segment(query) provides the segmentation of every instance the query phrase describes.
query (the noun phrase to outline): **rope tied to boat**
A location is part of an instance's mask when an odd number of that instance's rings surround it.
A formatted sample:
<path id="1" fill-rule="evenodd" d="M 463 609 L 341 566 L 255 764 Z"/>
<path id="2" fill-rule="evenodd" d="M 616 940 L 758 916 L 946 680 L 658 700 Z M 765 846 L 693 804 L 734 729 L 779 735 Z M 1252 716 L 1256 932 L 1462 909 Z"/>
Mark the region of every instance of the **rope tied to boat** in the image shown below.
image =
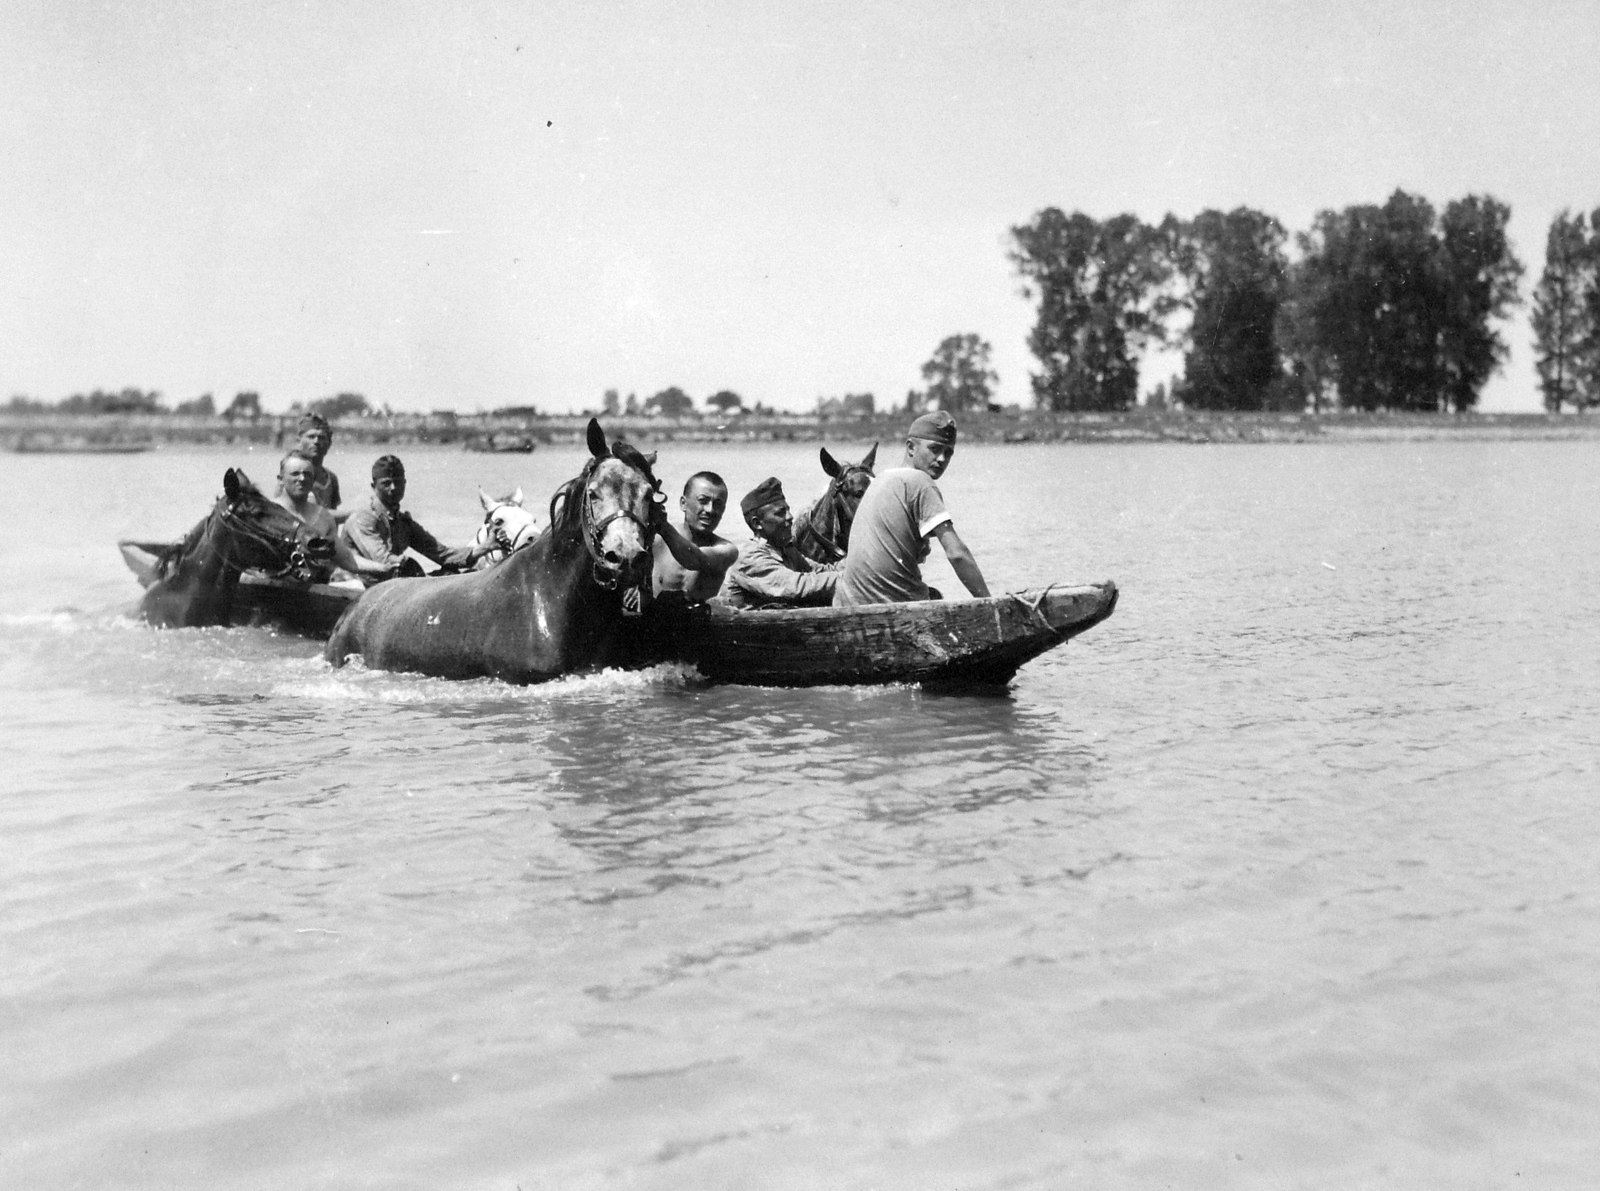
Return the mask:
<path id="1" fill-rule="evenodd" d="M 1014 592 L 1005 593 L 1008 597 L 1014 600 L 1029 613 L 1031 617 L 1038 622 L 1041 627 L 1052 631 L 1054 627 L 1042 611 L 1042 605 L 1044 601 L 1055 587 L 1062 584 L 1052 582 L 1040 591 L 1036 598 L 1026 599 L 1022 593 Z"/>

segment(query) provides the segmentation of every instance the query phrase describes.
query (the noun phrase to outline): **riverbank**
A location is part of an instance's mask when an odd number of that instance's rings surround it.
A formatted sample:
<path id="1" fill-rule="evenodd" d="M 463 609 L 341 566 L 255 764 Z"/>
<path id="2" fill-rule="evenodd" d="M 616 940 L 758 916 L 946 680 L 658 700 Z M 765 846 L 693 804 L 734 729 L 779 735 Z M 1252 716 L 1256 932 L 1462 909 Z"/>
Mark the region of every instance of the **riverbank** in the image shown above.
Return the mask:
<path id="1" fill-rule="evenodd" d="M 962 440 L 990 442 L 1177 442 L 1213 444 L 1330 441 L 1423 441 L 1480 438 L 1506 440 L 1600 439 L 1600 419 L 1577 415 L 1519 414 L 1438 415 L 1337 413 L 1316 415 L 1141 410 L 1111 414 L 989 413 L 961 417 Z M 164 414 L 83 415 L 0 411 L 0 447 L 23 452 L 107 452 L 164 446 L 244 443 L 287 447 L 294 439 L 294 418 L 268 415 L 252 421 Z M 406 414 L 340 420 L 335 425 L 336 438 L 346 443 L 410 445 L 429 442 L 479 450 L 530 450 L 544 444 L 582 442 L 589 415 L 525 416 Z M 602 420 L 609 435 L 644 444 L 675 442 L 889 441 L 904 433 L 906 414 L 897 413 L 857 419 L 828 419 L 809 414 L 743 415 L 732 419 L 607 416 Z"/>

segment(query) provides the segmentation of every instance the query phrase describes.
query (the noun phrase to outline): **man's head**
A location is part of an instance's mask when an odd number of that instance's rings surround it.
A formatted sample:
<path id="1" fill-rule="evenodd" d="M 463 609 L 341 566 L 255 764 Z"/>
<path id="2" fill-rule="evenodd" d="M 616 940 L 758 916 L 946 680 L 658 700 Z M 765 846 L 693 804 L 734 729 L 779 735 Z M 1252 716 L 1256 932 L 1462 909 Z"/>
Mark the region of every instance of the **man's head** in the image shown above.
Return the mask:
<path id="1" fill-rule="evenodd" d="M 406 477 L 404 468 L 399 458 L 393 455 L 383 455 L 372 465 L 372 487 L 380 503 L 391 509 L 398 509 L 406 489 Z"/>
<path id="2" fill-rule="evenodd" d="M 758 537 L 778 547 L 786 546 L 792 539 L 792 521 L 789 508 L 780 483 L 776 478 L 769 477 L 741 499 L 741 510 L 748 526 Z"/>
<path id="3" fill-rule="evenodd" d="M 954 453 L 957 433 L 955 420 L 947 411 L 937 410 L 917 417 L 911 425 L 905 445 L 905 463 L 937 480 L 947 468 Z"/>
<path id="4" fill-rule="evenodd" d="M 328 421 L 319 414 L 310 413 L 301 417 L 297 424 L 298 448 L 318 465 L 326 455 L 331 445 L 332 435 Z"/>
<path id="5" fill-rule="evenodd" d="M 284 492 L 295 500 L 304 500 L 312 491 L 317 472 L 317 462 L 308 454 L 297 448 L 286 454 L 280 462 L 278 473 Z"/>
<path id="6" fill-rule="evenodd" d="M 727 486 L 720 476 L 711 471 L 702 471 L 691 476 L 686 483 L 680 501 L 685 525 L 695 533 L 710 534 L 717 528 L 725 512 L 728 496 Z"/>

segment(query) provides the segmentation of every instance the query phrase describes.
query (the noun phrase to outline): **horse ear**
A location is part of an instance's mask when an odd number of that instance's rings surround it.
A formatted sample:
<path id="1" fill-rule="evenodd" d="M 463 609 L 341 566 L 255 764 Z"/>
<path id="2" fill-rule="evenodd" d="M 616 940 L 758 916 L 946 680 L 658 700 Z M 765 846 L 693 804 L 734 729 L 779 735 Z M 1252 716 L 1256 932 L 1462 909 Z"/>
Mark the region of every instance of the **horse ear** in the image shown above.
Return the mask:
<path id="1" fill-rule="evenodd" d="M 598 459 L 606 458 L 610 453 L 604 434 L 597 419 L 591 418 L 587 430 L 587 443 L 592 455 Z"/>
<path id="2" fill-rule="evenodd" d="M 841 469 L 838 463 L 825 447 L 820 449 L 819 455 L 822 468 L 830 478 L 837 478 L 840 473 Z"/>
<path id="3" fill-rule="evenodd" d="M 644 457 L 652 469 L 657 461 L 657 456 L 658 452 L 653 451 Z"/>
<path id="4" fill-rule="evenodd" d="M 482 507 L 486 512 L 490 510 L 494 507 L 494 503 L 480 485 L 478 491 L 479 491 L 480 503 Z"/>
<path id="5" fill-rule="evenodd" d="M 874 467 L 877 448 L 878 444 L 875 442 L 873 446 L 861 461 L 860 466 L 870 472 Z"/>
<path id="6" fill-rule="evenodd" d="M 242 473 L 230 468 L 225 471 L 224 478 L 224 492 L 229 501 L 237 500 L 241 489 L 241 483 Z"/>
<path id="7" fill-rule="evenodd" d="M 510 503 L 520 507 L 523 505 L 524 497 L 523 491 L 519 484 L 510 498 Z"/>

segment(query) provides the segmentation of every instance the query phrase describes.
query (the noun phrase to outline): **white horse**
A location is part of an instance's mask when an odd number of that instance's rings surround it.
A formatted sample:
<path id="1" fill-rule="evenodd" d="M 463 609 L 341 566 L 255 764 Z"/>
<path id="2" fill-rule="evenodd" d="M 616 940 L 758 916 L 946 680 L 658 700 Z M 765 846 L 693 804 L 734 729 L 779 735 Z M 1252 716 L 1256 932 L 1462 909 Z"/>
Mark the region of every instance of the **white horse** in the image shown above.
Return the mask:
<path id="1" fill-rule="evenodd" d="M 520 485 L 513 494 L 501 499 L 491 498 L 479 487 L 480 502 L 485 511 L 484 521 L 475 538 L 477 545 L 491 544 L 495 548 L 478 562 L 477 569 L 485 569 L 501 562 L 513 552 L 533 542 L 540 532 L 539 522 L 535 514 L 523 508 L 523 493 Z"/>

